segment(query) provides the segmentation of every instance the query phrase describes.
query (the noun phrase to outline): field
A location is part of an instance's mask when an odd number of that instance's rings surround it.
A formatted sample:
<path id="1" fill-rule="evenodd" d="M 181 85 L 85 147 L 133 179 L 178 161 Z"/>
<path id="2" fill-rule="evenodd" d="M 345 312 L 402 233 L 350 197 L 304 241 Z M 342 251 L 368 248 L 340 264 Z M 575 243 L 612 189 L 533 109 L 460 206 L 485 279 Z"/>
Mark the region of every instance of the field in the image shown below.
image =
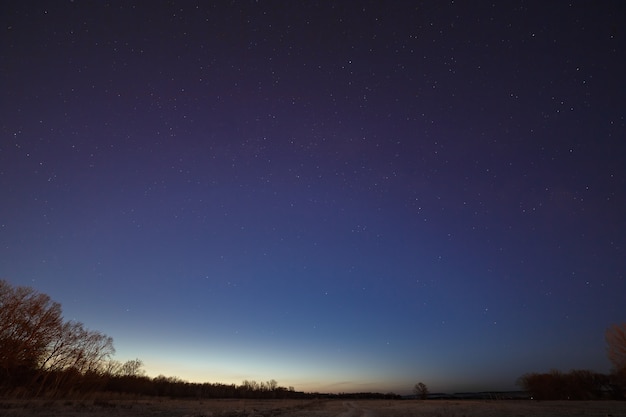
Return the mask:
<path id="1" fill-rule="evenodd" d="M 119 400 L 58 400 L 54 401 L 38 400 L 22 400 L 0 399 L 0 417 L 48 416 L 53 417 L 153 417 L 268 417 L 272 416 L 295 417 L 476 417 L 560 417 L 586 416 L 591 417 L 626 417 L 626 402 L 606 401 L 567 402 L 563 401 L 548 401 L 544 402 L 504 400 L 500 401 L 447 400 L 434 400 L 426 401 L 404 400 L 393 401 L 385 400 L 169 400 L 165 399 Z"/>

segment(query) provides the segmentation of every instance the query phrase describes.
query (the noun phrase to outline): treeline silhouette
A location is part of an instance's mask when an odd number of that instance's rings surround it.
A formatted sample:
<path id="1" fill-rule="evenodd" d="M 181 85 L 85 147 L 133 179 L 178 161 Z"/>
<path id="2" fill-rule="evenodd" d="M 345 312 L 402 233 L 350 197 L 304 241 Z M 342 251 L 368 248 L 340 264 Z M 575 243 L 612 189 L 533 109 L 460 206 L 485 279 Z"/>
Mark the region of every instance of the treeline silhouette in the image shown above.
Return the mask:
<path id="1" fill-rule="evenodd" d="M 572 370 L 567 373 L 555 370 L 545 373 L 528 373 L 519 378 L 518 384 L 536 400 L 587 400 L 610 399 L 623 400 L 626 386 L 624 376 L 617 371 L 607 375 L 587 370 Z"/>
<path id="2" fill-rule="evenodd" d="M 148 396 L 184 398 L 245 398 L 264 399 L 339 398 L 389 398 L 398 397 L 393 394 L 362 393 L 358 394 L 327 394 L 298 392 L 292 387 L 287 388 L 279 386 L 275 380 L 260 382 L 244 380 L 241 385 L 216 383 L 191 383 L 175 377 L 158 376 L 154 378 L 146 377 L 140 358 L 121 363 L 111 358 L 115 352 L 112 338 L 99 332 L 86 329 L 81 322 L 63 320 L 61 306 L 48 296 L 29 287 L 14 287 L 4 280 L 0 280 L 0 396 L 22 397 L 57 397 L 82 396 L 102 392 Z"/>
<path id="3" fill-rule="evenodd" d="M 83 389 L 94 389 L 102 384 L 102 376 L 107 373 L 107 366 L 114 351 L 113 339 L 99 332 L 86 329 L 82 323 L 74 321 L 63 321 L 60 304 L 52 301 L 48 295 L 40 293 L 29 287 L 13 287 L 6 281 L 0 279 L 0 392 L 24 395 L 39 395 L 66 392 L 72 387 L 79 386 Z"/>
<path id="4" fill-rule="evenodd" d="M 142 360 L 136 359 L 121 363 L 111 358 L 115 352 L 112 338 L 99 332 L 86 329 L 81 322 L 63 320 L 61 306 L 48 296 L 29 287 L 14 287 L 4 280 L 0 280 L 0 395 L 19 397 L 48 396 L 57 397 L 98 392 L 107 392 L 157 396 L 217 398 L 300 398 L 308 395 L 291 388 L 280 387 L 274 379 L 266 382 L 244 381 L 241 385 L 214 383 L 190 383 L 175 377 L 158 376 L 152 379 L 144 375 Z"/>
<path id="5" fill-rule="evenodd" d="M 605 331 L 608 358 L 613 366 L 611 373 L 603 374 L 587 370 L 573 370 L 568 373 L 562 373 L 556 369 L 546 373 L 529 373 L 522 376 L 516 382 L 536 400 L 580 400 L 611 399 L 624 400 L 626 391 L 626 323 L 612 325 Z"/>
<path id="6" fill-rule="evenodd" d="M 200 398 L 213 399 L 224 398 L 257 399 L 311 399 L 315 398 L 322 399 L 342 398 L 359 399 L 400 399 L 400 396 L 393 394 L 368 393 L 340 394 L 308 393 L 300 391 L 295 391 L 293 387 L 286 388 L 277 385 L 276 381 L 272 380 L 267 382 L 245 381 L 240 385 L 216 383 L 192 383 L 173 377 L 160 376 L 153 378 L 142 376 L 116 376 L 109 378 L 105 387 L 106 392 L 127 393 L 150 396 L 177 398 Z"/>
<path id="7" fill-rule="evenodd" d="M 254 381 L 244 381 L 241 385 L 216 383 L 198 383 L 188 382 L 175 377 L 168 377 L 161 375 L 154 378 L 143 376 L 110 376 L 102 390 L 108 392 L 174 398 L 243 398 L 266 399 L 289 399 L 310 398 L 311 394 L 296 391 L 292 388 L 287 388 L 275 385 L 271 386 L 267 383 L 258 384 Z"/>
<path id="8" fill-rule="evenodd" d="M 111 358 L 115 352 L 112 338 L 96 331 L 89 330 L 80 322 L 63 320 L 60 304 L 51 300 L 49 296 L 28 287 L 14 287 L 4 280 L 0 280 L 0 395 L 15 397 L 64 397 L 102 392 L 148 396 L 184 398 L 244 398 L 267 399 L 337 398 L 360 399 L 399 399 L 397 394 L 363 393 L 338 394 L 306 393 L 279 386 L 275 379 L 266 382 L 244 381 L 241 385 L 216 383 L 191 383 L 175 377 L 158 376 L 152 379 L 144 374 L 142 360 L 136 359 L 121 363 Z M 557 371 L 524 374 L 517 383 L 536 400 L 562 400 L 625 399 L 626 383 L 626 324 L 612 326 L 606 333 L 609 357 L 614 366 L 613 372 L 607 375 L 585 370 L 574 370 L 568 373 Z"/>

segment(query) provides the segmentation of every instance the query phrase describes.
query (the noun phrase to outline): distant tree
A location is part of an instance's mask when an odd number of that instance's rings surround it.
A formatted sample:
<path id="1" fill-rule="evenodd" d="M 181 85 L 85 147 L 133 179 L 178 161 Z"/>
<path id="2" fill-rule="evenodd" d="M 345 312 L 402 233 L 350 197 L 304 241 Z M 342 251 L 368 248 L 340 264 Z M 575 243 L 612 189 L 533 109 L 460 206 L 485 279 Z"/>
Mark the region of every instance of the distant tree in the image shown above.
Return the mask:
<path id="1" fill-rule="evenodd" d="M 119 370 L 119 375 L 123 376 L 134 377 L 144 376 L 145 372 L 142 368 L 144 363 L 138 358 L 133 360 L 129 360 L 122 364 Z"/>
<path id="2" fill-rule="evenodd" d="M 533 399 L 540 400 L 564 400 L 568 398 L 563 393 L 565 386 L 562 373 L 557 370 L 553 370 L 548 373 L 529 373 L 524 375 L 518 379 L 518 384 L 531 395 Z"/>
<path id="3" fill-rule="evenodd" d="M 602 394 L 603 388 L 607 386 L 608 380 L 607 376 L 588 370 L 572 370 L 567 374 L 565 374 L 566 390 L 568 398 L 574 400 L 591 400 L 601 398 Z"/>
<path id="4" fill-rule="evenodd" d="M 269 380 L 271 381 L 267 381 L 266 385 L 269 391 L 274 391 L 277 389 L 278 385 L 277 381 L 273 379 Z"/>
<path id="5" fill-rule="evenodd" d="M 428 398 L 429 392 L 428 388 L 424 383 L 420 382 L 414 386 L 413 392 L 415 393 L 416 397 L 421 399 L 424 400 Z"/>
<path id="6" fill-rule="evenodd" d="M 103 367 L 104 369 L 103 371 L 105 375 L 110 376 L 114 376 L 119 375 L 121 371 L 122 363 L 116 360 L 110 360 L 105 363 Z"/>
<path id="7" fill-rule="evenodd" d="M 610 376 L 610 380 L 609 385 L 613 398 L 620 399 L 624 399 L 624 394 L 626 391 L 626 323 L 612 325 L 606 332 L 605 336 L 607 344 L 607 351 L 609 359 L 613 365 L 613 370 Z"/>
<path id="8" fill-rule="evenodd" d="M 614 367 L 615 371 L 621 371 L 626 370 L 626 323 L 612 325 L 606 332 L 605 335 L 608 351 L 608 357 Z"/>
<path id="9" fill-rule="evenodd" d="M 261 388 L 257 381 L 253 380 L 244 380 L 242 383 L 242 388 L 246 391 L 257 391 Z"/>

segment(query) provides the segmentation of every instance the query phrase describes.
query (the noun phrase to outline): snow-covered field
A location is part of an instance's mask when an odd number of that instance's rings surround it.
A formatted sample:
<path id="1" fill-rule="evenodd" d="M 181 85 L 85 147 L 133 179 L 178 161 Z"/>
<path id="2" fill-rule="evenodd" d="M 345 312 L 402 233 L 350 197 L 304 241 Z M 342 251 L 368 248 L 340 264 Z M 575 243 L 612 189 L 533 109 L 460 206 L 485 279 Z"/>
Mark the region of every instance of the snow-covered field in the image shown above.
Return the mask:
<path id="1" fill-rule="evenodd" d="M 476 401 L 470 400 L 452 401 L 434 400 L 424 401 L 404 400 L 398 401 L 376 400 L 333 400 L 329 401 L 313 400 L 179 400 L 153 399 L 131 400 L 58 400 L 54 401 L 38 400 L 20 400 L 0 399 L 0 417 L 48 416 L 53 417 L 77 417 L 81 416 L 96 417 L 147 417 L 151 416 L 168 417 L 268 417 L 273 416 L 296 417 L 476 417 L 572 417 L 576 416 L 597 417 L 626 417 L 626 402 L 606 401 L 569 402 L 559 401 L 536 402 L 532 401 Z"/>

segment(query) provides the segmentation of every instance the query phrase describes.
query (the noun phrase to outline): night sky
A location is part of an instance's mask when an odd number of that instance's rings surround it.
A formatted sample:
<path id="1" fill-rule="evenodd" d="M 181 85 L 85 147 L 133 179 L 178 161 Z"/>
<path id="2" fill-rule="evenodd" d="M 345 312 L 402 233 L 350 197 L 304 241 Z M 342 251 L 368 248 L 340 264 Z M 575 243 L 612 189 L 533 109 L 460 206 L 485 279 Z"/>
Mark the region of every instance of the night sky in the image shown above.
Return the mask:
<path id="1" fill-rule="evenodd" d="M 114 338 L 118 360 L 143 359 L 148 376 L 175 376 L 189 381 L 233 383 L 271 380 L 304 391 L 341 392 L 366 391 L 408 393 L 421 380 L 433 391 L 517 389 L 514 381 L 525 372 L 580 369 L 610 372 L 603 333 L 609 325 L 626 321 L 626 2 L 617 1 L 344 1 L 10 1 L 0 5 L 0 126 L 0 277 L 15 285 L 30 285 L 61 303 L 65 315 Z"/>

